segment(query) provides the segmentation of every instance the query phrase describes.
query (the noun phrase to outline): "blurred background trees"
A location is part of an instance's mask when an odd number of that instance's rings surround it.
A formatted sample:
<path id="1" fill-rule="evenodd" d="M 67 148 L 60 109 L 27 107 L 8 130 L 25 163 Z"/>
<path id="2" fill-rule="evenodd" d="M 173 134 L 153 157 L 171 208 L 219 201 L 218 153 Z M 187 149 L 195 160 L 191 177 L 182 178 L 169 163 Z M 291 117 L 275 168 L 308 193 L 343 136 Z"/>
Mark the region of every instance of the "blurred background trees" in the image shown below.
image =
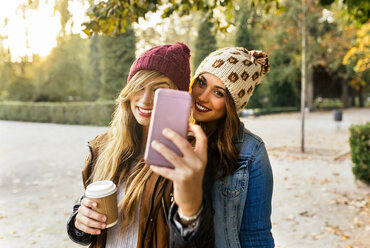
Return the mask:
<path id="1" fill-rule="evenodd" d="M 113 100 L 125 84 L 130 66 L 137 55 L 151 46 L 182 41 L 188 44 L 192 50 L 192 67 L 194 71 L 204 57 L 217 48 L 227 46 L 243 46 L 250 50 L 256 49 L 265 51 L 269 54 L 271 69 L 263 84 L 259 85 L 248 106 L 252 108 L 294 106 L 299 107 L 301 72 L 301 44 L 302 0 L 283 1 L 260 0 L 214 1 L 214 5 L 207 1 L 196 1 L 196 5 L 189 1 L 167 2 L 163 4 L 158 1 L 140 1 L 136 2 L 107 0 L 93 5 L 94 1 L 80 0 L 55 0 L 54 11 L 61 21 L 56 45 L 46 57 L 30 53 L 15 58 L 11 51 L 5 44 L 8 39 L 7 34 L 0 30 L 0 100 L 41 101 L 82 101 Z M 336 107 L 364 106 L 370 96 L 369 5 L 368 1 L 333 0 L 307 0 L 308 7 L 307 16 L 307 104 L 311 109 L 320 108 L 327 99 L 335 99 Z M 91 36 L 73 32 L 75 2 L 90 7 L 88 20 L 81 29 Z M 20 14 L 26 18 L 29 10 L 38 10 L 41 1 L 20 1 Z M 6 28 L 9 21 L 4 19 L 0 24 L 1 29 Z"/>
<path id="2" fill-rule="evenodd" d="M 101 46 L 100 55 L 102 64 L 101 69 L 101 80 L 100 99 L 106 100 L 115 99 L 118 95 L 122 89 L 125 83 L 129 73 L 130 67 L 132 63 L 135 59 L 135 35 L 133 29 L 127 28 L 125 33 L 118 34 L 114 37 L 106 36 L 101 39 Z"/>
<path id="3" fill-rule="evenodd" d="M 215 34 L 214 24 L 211 22 L 206 20 L 202 20 L 199 24 L 197 37 L 195 43 L 195 48 L 192 53 L 194 57 L 193 62 L 193 67 L 195 71 L 197 67 L 198 67 L 203 59 L 210 53 L 216 50 L 217 48 L 217 44 Z"/>

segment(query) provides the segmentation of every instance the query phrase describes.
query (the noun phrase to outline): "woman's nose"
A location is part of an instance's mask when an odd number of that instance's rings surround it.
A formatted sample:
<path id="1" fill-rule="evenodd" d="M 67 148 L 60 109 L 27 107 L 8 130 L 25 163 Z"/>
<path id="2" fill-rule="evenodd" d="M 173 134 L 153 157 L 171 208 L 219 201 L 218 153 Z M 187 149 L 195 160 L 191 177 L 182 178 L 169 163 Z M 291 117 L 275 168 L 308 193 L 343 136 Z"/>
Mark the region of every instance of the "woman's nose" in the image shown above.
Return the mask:
<path id="1" fill-rule="evenodd" d="M 151 105 L 153 103 L 154 93 L 151 89 L 145 89 L 144 92 L 143 99 L 142 97 L 142 102 L 148 105 Z"/>
<path id="2" fill-rule="evenodd" d="M 209 93 L 207 89 L 203 91 L 199 94 L 198 99 L 202 102 L 207 102 L 208 100 L 208 93 Z"/>

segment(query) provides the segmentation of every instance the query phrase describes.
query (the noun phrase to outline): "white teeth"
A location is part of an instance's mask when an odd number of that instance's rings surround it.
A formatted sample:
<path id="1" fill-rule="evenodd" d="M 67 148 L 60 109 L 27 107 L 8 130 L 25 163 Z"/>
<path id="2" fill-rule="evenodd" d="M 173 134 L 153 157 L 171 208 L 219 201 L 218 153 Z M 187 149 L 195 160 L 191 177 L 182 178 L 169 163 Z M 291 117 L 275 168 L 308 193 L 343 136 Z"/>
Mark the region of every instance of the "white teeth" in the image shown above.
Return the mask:
<path id="1" fill-rule="evenodd" d="M 152 110 L 149 110 L 143 109 L 139 107 L 140 112 L 147 114 L 153 113 L 152 112 Z"/>
<path id="2" fill-rule="evenodd" d="M 198 108 L 203 111 L 206 111 L 210 109 L 204 107 L 197 103 L 196 102 L 197 108 Z"/>

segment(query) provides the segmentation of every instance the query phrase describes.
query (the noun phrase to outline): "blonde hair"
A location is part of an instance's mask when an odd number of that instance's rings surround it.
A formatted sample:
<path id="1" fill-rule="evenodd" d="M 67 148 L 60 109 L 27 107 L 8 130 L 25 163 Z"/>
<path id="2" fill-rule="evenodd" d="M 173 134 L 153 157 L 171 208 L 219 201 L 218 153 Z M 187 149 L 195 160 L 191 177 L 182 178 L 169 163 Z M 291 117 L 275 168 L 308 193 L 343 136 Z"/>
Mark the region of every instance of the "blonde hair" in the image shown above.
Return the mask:
<path id="1" fill-rule="evenodd" d="M 160 72 L 151 70 L 141 70 L 134 75 L 120 93 L 118 98 L 116 107 L 110 127 L 107 133 L 108 138 L 103 147 L 101 153 L 99 154 L 91 176 L 92 182 L 103 180 L 111 180 L 119 184 L 125 182 L 125 193 L 124 197 L 119 204 L 121 208 L 120 212 L 123 217 L 123 222 L 121 232 L 124 232 L 127 228 L 134 220 L 140 198 L 144 189 L 145 184 L 152 173 L 149 166 L 141 159 L 137 161 L 141 151 L 142 145 L 142 136 L 143 128 L 136 120 L 131 110 L 130 101 L 131 97 L 145 86 L 144 83 L 149 79 L 153 79 L 164 75 Z"/>

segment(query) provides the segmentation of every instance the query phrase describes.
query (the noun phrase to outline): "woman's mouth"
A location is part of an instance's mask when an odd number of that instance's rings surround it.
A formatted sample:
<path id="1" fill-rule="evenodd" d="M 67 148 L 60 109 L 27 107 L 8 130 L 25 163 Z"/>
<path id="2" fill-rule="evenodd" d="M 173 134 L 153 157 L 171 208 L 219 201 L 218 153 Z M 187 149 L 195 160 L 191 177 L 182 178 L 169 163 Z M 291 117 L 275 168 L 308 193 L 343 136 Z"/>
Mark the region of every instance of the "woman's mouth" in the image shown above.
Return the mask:
<path id="1" fill-rule="evenodd" d="M 147 117 L 151 117 L 152 111 L 152 109 L 140 108 L 142 107 L 136 106 L 137 111 L 140 116 Z"/>
<path id="2" fill-rule="evenodd" d="M 195 102 L 194 107 L 195 105 L 195 109 L 199 112 L 208 112 L 212 110 L 202 105 L 197 102 Z"/>

